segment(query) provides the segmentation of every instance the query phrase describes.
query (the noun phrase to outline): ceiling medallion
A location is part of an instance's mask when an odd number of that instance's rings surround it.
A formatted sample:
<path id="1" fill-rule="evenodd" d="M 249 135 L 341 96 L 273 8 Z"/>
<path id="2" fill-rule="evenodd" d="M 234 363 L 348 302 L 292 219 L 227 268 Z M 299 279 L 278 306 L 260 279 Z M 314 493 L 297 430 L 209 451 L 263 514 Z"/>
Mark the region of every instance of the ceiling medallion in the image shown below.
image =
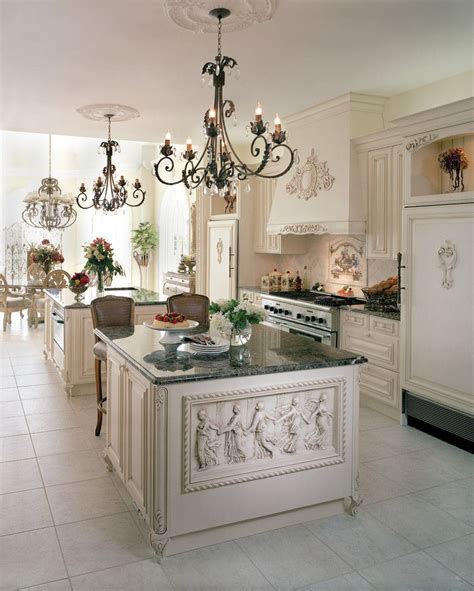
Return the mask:
<path id="1" fill-rule="evenodd" d="M 140 115 L 138 110 L 128 106 L 115 104 L 92 104 L 77 109 L 77 112 L 87 119 L 95 121 L 103 121 L 108 114 L 113 114 L 114 122 L 118 122 L 127 121 L 139 117 Z"/>
<path id="2" fill-rule="evenodd" d="M 331 189 L 335 179 L 329 172 L 327 161 L 319 162 L 317 157 L 313 148 L 304 165 L 296 168 L 294 175 L 286 187 L 287 194 L 296 194 L 298 198 L 302 198 L 307 200 L 318 195 L 318 191 Z"/>
<path id="3" fill-rule="evenodd" d="M 93 196 L 89 198 L 87 194 L 85 184 L 81 183 L 78 196 L 76 198 L 77 205 L 83 209 L 94 208 L 109 213 L 114 212 L 125 205 L 136 207 L 140 206 L 144 201 L 146 193 L 142 190 L 140 181 L 136 179 L 133 185 L 133 192 L 130 196 L 127 189 L 128 183 L 122 175 L 117 182 L 115 176 L 116 168 L 112 161 L 113 153 L 121 151 L 119 143 L 111 138 L 111 120 L 116 118 L 115 112 L 112 111 L 113 105 L 94 105 L 77 110 L 87 118 L 95 120 L 108 119 L 108 139 L 100 144 L 99 148 L 106 156 L 106 164 L 102 172 L 104 179 L 99 175 L 93 186 Z M 139 116 L 138 111 L 129 107 L 117 106 L 120 110 L 118 112 L 119 120 L 124 121 Z M 110 111 L 99 115 L 104 107 L 109 107 Z"/>
<path id="4" fill-rule="evenodd" d="M 193 190 L 203 183 L 205 193 L 217 194 L 223 198 L 230 193 L 233 198 L 237 193 L 237 182 L 244 180 L 251 176 L 266 178 L 276 178 L 285 174 L 293 166 L 297 152 L 286 144 L 287 135 L 277 114 L 274 121 L 274 127 L 271 131 L 268 122 L 264 122 L 262 108 L 258 102 L 255 112 L 255 119 L 247 125 L 247 133 L 254 136 L 249 148 L 253 160 L 260 160 L 253 166 L 248 166 L 236 152 L 231 142 L 225 121 L 233 116 L 235 121 L 235 105 L 232 100 L 224 99 L 223 92 L 226 74 L 230 76 L 233 69 L 237 67 L 236 59 L 221 54 L 222 19 L 229 17 L 230 13 L 225 7 L 211 10 L 212 17 L 217 20 L 217 53 L 215 60 L 205 63 L 202 69 L 202 80 L 205 85 L 207 78 L 214 87 L 214 97 L 212 105 L 204 115 L 203 129 L 205 145 L 201 153 L 194 151 L 191 138 L 186 139 L 186 147 L 180 157 L 183 163 L 180 180 L 173 181 L 171 175 L 175 167 L 175 149 L 171 143 L 171 136 L 169 132 L 165 135 L 164 145 L 160 146 L 161 157 L 154 166 L 155 175 L 159 181 L 167 185 L 174 185 L 182 182 L 189 191 Z M 280 171 L 272 174 L 265 174 L 266 166 L 271 163 L 280 165 Z"/>
<path id="5" fill-rule="evenodd" d="M 211 13 L 215 6 L 215 0 L 164 0 L 165 13 L 173 22 L 179 26 L 192 31 L 202 33 L 215 33 L 215 18 Z M 222 7 L 231 12 L 223 25 L 223 31 L 228 32 L 242 30 L 255 24 L 263 22 L 272 18 L 277 6 L 277 0 L 222 0 Z"/>
<path id="6" fill-rule="evenodd" d="M 49 231 L 56 229 L 60 230 L 70 226 L 76 221 L 77 213 L 73 207 L 74 197 L 71 193 L 63 195 L 57 179 L 51 176 L 51 134 L 49 137 L 49 170 L 48 177 L 43 179 L 41 185 L 36 192 L 31 192 L 27 194 L 23 200 L 26 204 L 22 214 L 23 221 L 30 226 L 37 228 L 43 228 Z"/>

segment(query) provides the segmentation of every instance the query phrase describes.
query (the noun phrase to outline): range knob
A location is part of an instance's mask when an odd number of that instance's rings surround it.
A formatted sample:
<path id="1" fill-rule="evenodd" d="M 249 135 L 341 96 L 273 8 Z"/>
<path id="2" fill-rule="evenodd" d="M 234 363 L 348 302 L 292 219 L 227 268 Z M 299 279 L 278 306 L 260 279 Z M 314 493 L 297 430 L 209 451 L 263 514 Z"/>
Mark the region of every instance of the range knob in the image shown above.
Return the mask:
<path id="1" fill-rule="evenodd" d="M 290 313 L 290 311 L 288 310 L 284 310 L 284 315 L 289 315 Z"/>
<path id="2" fill-rule="evenodd" d="M 278 311 L 279 314 L 283 314 L 283 309 L 281 308 L 279 308 Z"/>
<path id="3" fill-rule="evenodd" d="M 302 318 L 302 314 L 301 313 L 297 313 L 297 319 L 301 319 Z"/>
<path id="4" fill-rule="evenodd" d="M 308 322 L 310 321 L 310 317 L 309 316 L 305 316 L 305 321 Z"/>
<path id="5" fill-rule="evenodd" d="M 316 321 L 316 317 L 315 316 L 311 316 L 311 322 L 315 322 Z"/>
<path id="6" fill-rule="evenodd" d="M 265 303 L 264 308 L 265 310 L 269 310 L 270 308 L 270 306 L 266 304 Z"/>
<path id="7" fill-rule="evenodd" d="M 321 324 L 325 324 L 326 322 L 327 321 L 323 318 L 318 318 L 318 323 Z"/>

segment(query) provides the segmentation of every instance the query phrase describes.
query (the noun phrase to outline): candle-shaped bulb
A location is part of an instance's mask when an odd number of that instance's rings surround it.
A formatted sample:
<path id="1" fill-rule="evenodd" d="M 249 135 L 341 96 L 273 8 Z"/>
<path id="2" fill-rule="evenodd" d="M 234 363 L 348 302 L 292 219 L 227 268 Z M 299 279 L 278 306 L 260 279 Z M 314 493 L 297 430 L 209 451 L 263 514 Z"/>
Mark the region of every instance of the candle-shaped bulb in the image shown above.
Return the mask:
<path id="1" fill-rule="evenodd" d="M 165 136 L 165 145 L 169 146 L 171 143 L 171 136 L 170 131 L 168 131 Z"/>
<path id="2" fill-rule="evenodd" d="M 281 131 L 281 120 L 277 112 L 274 121 L 275 131 L 276 133 L 280 133 Z"/>
<path id="3" fill-rule="evenodd" d="M 186 141 L 186 149 L 188 152 L 192 152 L 192 140 L 189 136 Z"/>
<path id="4" fill-rule="evenodd" d="M 214 124 L 215 122 L 216 116 L 216 112 L 214 108 L 212 106 L 209 110 L 209 123 L 210 123 Z"/>
<path id="5" fill-rule="evenodd" d="M 255 110 L 255 118 L 256 122 L 261 122 L 262 120 L 262 115 L 263 113 L 262 108 L 260 102 L 257 102 L 257 106 Z"/>

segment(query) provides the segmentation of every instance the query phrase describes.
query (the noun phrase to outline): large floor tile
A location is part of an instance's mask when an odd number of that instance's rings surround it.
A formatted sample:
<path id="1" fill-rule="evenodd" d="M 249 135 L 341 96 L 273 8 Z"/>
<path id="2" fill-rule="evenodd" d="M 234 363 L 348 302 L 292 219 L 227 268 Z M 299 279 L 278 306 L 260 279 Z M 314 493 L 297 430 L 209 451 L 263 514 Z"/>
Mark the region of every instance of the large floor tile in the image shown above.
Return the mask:
<path id="1" fill-rule="evenodd" d="M 45 385 L 37 385 L 22 387 L 18 388 L 21 400 L 25 400 L 39 398 L 51 397 L 60 396 L 64 398 L 68 396 L 60 384 L 47 384 Z"/>
<path id="2" fill-rule="evenodd" d="M 17 436 L 3 437 L 0 438 L 0 462 L 12 461 L 26 459 L 35 457 L 35 452 L 31 440 L 30 435 L 15 435 Z"/>
<path id="3" fill-rule="evenodd" d="M 25 588 L 19 591 L 71 591 L 72 587 L 71 587 L 69 579 L 61 579 L 63 580 L 55 581 L 50 583 L 46 583 L 41 585 Z"/>
<path id="4" fill-rule="evenodd" d="M 39 470 L 35 459 L 28 459 L 19 461 L 5 462 L 0 464 L 0 494 L 20 491 L 42 487 L 43 484 Z"/>
<path id="5" fill-rule="evenodd" d="M 352 569 L 335 553 L 317 538 L 303 525 L 296 525 L 236 540 L 238 544 L 275 588 L 283 590 L 294 589 L 348 572 Z"/>
<path id="6" fill-rule="evenodd" d="M 375 591 L 375 588 L 358 574 L 354 572 L 349 574 L 338 577 L 334 579 L 305 587 L 298 591 Z"/>
<path id="7" fill-rule="evenodd" d="M 384 501 L 371 505 L 367 509 L 374 517 L 394 530 L 417 546 L 422 548 L 467 535 L 472 532 L 472 528 L 455 519 L 449 514 L 412 495 L 401 497 Z"/>
<path id="8" fill-rule="evenodd" d="M 20 399 L 19 395 L 18 388 L 14 387 L 15 388 L 4 388 L 0 389 L 0 402 L 19 401 Z"/>
<path id="9" fill-rule="evenodd" d="M 68 412 L 73 410 L 69 400 L 65 397 L 47 397 L 43 398 L 36 398 L 27 400 L 23 400 L 23 408 L 25 415 L 44 414 L 54 412 Z"/>
<path id="10" fill-rule="evenodd" d="M 371 429 L 377 429 L 383 427 L 389 427 L 398 425 L 397 421 L 390 418 L 367 407 L 361 406 L 359 413 L 359 425 L 360 431 L 365 431 Z"/>
<path id="11" fill-rule="evenodd" d="M 127 511 L 127 507 L 123 501 L 110 478 L 101 478 L 90 480 L 55 486 L 47 487 L 46 490 L 55 524 L 60 524 L 83 520 L 88 518 L 99 517 Z"/>
<path id="12" fill-rule="evenodd" d="M 9 377 L 14 375 L 13 370 L 11 364 L 7 364 L 3 365 L 0 365 L 0 382 L 4 377 Z"/>
<path id="13" fill-rule="evenodd" d="M 14 376 L 5 376 L 0 379 L 0 389 L 7 388 L 14 388 L 17 386 L 17 382 L 15 380 Z"/>
<path id="14" fill-rule="evenodd" d="M 67 410 L 69 411 L 55 412 L 50 412 L 46 414 L 38 414 L 28 415 L 26 418 L 30 432 L 31 433 L 35 433 L 58 430 L 61 429 L 67 429 L 81 426 L 81 424 L 73 410 Z"/>
<path id="15" fill-rule="evenodd" d="M 69 429 L 63 429 L 38 433 L 33 433 L 31 436 L 36 452 L 37 456 L 52 455 L 62 453 L 67 453 L 92 449 L 92 445 L 89 437 L 83 428 L 73 428 Z"/>
<path id="16" fill-rule="evenodd" d="M 453 482 L 416 493 L 416 496 L 447 512 L 460 521 L 474 527 L 474 479 L 470 479 L 462 480 Z"/>
<path id="17" fill-rule="evenodd" d="M 18 399 L 18 401 L 14 401 L 0 402 L 0 418 L 4 418 L 13 417 L 23 416 L 23 408 L 21 403 Z"/>
<path id="18" fill-rule="evenodd" d="M 391 479 L 412 492 L 432 487 L 468 476 L 457 470 L 455 464 L 451 465 L 439 456 L 439 448 L 430 448 L 396 456 L 372 461 L 367 463 L 368 467 Z"/>
<path id="19" fill-rule="evenodd" d="M 161 564 L 164 571 L 171 583 L 174 591 L 243 591 L 269 591 L 273 588 L 250 560 L 240 549 L 234 541 L 220 544 L 199 549 L 166 558 Z"/>
<path id="20" fill-rule="evenodd" d="M 19 365 L 15 366 L 14 372 L 16 376 L 48 373 L 57 373 L 56 368 L 49 362 L 43 360 L 30 363 L 26 363 Z"/>
<path id="21" fill-rule="evenodd" d="M 382 458 L 436 446 L 440 444 L 439 440 L 413 428 L 406 426 L 395 426 L 386 428 L 368 430 L 360 433 L 360 461 L 365 462 L 374 459 Z"/>
<path id="22" fill-rule="evenodd" d="M 153 560 L 146 560 L 126 565 L 112 568 L 88 574 L 75 577 L 71 579 L 73 591 L 174 591 L 160 565 Z"/>
<path id="23" fill-rule="evenodd" d="M 38 458 L 38 462 L 44 482 L 45 486 L 50 486 L 103 477 L 107 474 L 104 463 L 100 461 L 94 450 L 61 454 L 47 456 L 42 456 Z"/>
<path id="24" fill-rule="evenodd" d="M 54 528 L 46 528 L 38 530 L 6 536 L 0 538 L 0 581 L 2 591 L 17 589 L 52 581 L 68 577 L 64 564 Z"/>
<path id="25" fill-rule="evenodd" d="M 16 417 L 0 418 L 0 434 L 5 437 L 8 436 L 17 435 L 28 434 L 28 428 L 26 420 L 24 416 L 18 416 Z"/>
<path id="26" fill-rule="evenodd" d="M 0 495 L 0 536 L 8 534 L 23 532 L 28 530 L 39 529 L 53 525 L 51 514 L 45 492 L 43 488 Z"/>
<path id="27" fill-rule="evenodd" d="M 410 491 L 398 483 L 372 469 L 366 464 L 361 464 L 359 468 L 360 484 L 360 494 L 363 501 L 363 506 L 379 501 L 403 495 L 409 493 Z"/>
<path id="28" fill-rule="evenodd" d="M 368 568 L 361 571 L 362 576 L 370 582 L 377 590 L 384 591 L 472 591 L 472 587 L 452 572 L 427 555 L 422 551 Z"/>
<path id="29" fill-rule="evenodd" d="M 469 536 L 450 541 L 425 549 L 426 553 L 473 585 L 474 585 L 474 533 Z"/>
<path id="30" fill-rule="evenodd" d="M 15 377 L 18 387 L 42 385 L 55 384 L 63 382 L 61 378 L 57 373 L 41 373 L 37 374 L 17 375 Z"/>
<path id="31" fill-rule="evenodd" d="M 151 557 L 153 552 L 149 545 L 144 540 L 129 513 L 124 513 L 58 526 L 57 530 L 64 557 L 70 576 L 88 573 L 92 571 L 134 562 Z"/>
<path id="32" fill-rule="evenodd" d="M 358 569 L 403 555 L 414 551 L 416 547 L 408 541 L 381 523 L 365 511 L 360 511 L 356 518 L 345 514 L 318 520 L 308 523 L 307 527 L 322 541 L 326 544 L 354 568 Z"/>

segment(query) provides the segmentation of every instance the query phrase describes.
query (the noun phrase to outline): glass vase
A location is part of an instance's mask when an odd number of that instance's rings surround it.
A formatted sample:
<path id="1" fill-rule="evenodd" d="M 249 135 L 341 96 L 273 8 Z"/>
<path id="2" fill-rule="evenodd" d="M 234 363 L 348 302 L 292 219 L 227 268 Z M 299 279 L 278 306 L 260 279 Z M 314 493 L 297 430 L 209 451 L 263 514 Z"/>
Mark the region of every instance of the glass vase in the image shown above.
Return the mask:
<path id="1" fill-rule="evenodd" d="M 97 285 L 96 290 L 98 298 L 104 295 L 105 295 L 104 279 L 104 275 L 102 271 L 97 271 Z"/>
<path id="2" fill-rule="evenodd" d="M 239 347 L 247 344 L 251 338 L 252 332 L 252 324 L 248 324 L 243 328 L 233 328 L 230 339 L 230 347 Z"/>

